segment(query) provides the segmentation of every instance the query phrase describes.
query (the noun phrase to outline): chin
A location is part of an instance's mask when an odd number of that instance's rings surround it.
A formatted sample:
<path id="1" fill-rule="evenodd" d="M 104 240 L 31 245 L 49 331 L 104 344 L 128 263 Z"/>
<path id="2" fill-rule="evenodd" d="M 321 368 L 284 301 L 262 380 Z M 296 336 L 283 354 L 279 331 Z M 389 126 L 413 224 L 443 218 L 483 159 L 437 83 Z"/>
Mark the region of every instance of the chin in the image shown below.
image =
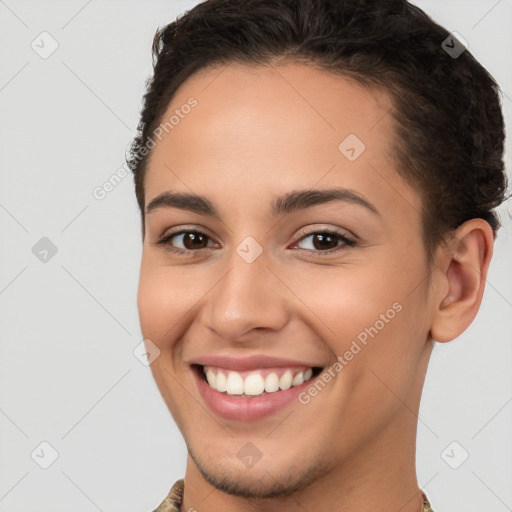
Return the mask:
<path id="1" fill-rule="evenodd" d="M 247 498 L 260 499 L 290 496 L 299 490 L 303 489 L 325 473 L 325 469 L 315 464 L 300 466 L 292 460 L 274 460 L 274 464 L 266 460 L 257 462 L 251 467 L 246 467 L 235 455 L 234 459 L 225 458 L 219 461 L 218 457 L 211 457 L 198 456 L 189 448 L 189 455 L 205 480 L 216 489 L 227 494 Z"/>

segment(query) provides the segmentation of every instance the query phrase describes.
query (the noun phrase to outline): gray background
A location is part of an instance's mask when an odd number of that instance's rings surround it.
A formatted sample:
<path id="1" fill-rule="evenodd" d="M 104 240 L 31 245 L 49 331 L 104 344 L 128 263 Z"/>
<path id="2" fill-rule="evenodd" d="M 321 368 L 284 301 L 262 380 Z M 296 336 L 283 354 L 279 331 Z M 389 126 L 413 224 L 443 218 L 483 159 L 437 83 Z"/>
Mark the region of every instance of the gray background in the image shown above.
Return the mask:
<path id="1" fill-rule="evenodd" d="M 150 47 L 154 32 L 197 1 L 0 1 L 0 170 L 0 223 L 2 239 L 0 246 L 0 512 L 121 511 L 148 512 L 159 504 L 174 481 L 184 475 L 186 453 L 184 444 L 147 368 L 132 353 L 141 340 L 136 305 L 136 295 L 141 246 L 138 214 L 130 175 L 100 201 L 92 193 L 124 164 L 124 153 L 135 132 L 145 82 L 151 71 Z M 512 384 L 510 376 L 512 349 L 512 207 L 504 204 L 499 210 L 504 227 L 500 228 L 481 310 L 476 320 L 458 340 L 435 347 L 425 387 L 418 430 L 418 478 L 438 512 L 512 511 Z M 424 0 L 415 2 L 449 30 L 461 33 L 476 57 L 488 68 L 503 88 L 508 130 L 512 119 L 512 1 Z M 30 46 L 35 39 L 39 52 L 51 49 L 52 39 L 60 46 L 45 60 Z M 47 441 L 59 455 L 47 470 L 39 466 L 51 462 L 51 449 L 40 442 Z M 510 175 L 511 142 L 507 143 L 507 167 Z M 48 238 L 58 251 L 54 255 L 44 238 Z"/>

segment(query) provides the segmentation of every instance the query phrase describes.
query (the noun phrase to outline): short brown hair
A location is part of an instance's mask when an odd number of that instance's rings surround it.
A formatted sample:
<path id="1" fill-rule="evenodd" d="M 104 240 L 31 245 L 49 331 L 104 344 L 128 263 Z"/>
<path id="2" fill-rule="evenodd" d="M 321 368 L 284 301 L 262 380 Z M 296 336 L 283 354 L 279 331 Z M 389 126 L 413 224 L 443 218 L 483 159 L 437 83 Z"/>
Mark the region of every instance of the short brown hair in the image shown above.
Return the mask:
<path id="1" fill-rule="evenodd" d="M 242 63 L 252 65 L 265 65 L 284 59 L 299 61 L 352 78 L 366 86 L 384 89 L 393 99 L 396 128 L 394 150 L 399 174 L 421 194 L 423 235 L 428 261 L 432 262 L 434 251 L 447 234 L 470 218 L 481 218 L 489 223 L 495 236 L 500 223 L 494 209 L 506 199 L 507 180 L 503 163 L 504 125 L 497 82 L 467 50 L 455 58 L 441 45 L 451 34 L 435 22 L 420 9 L 404 0 L 206 0 L 156 32 L 153 43 L 154 76 L 148 81 L 137 135 L 132 144 L 127 162 L 134 174 L 137 199 L 144 223 L 144 175 L 150 153 L 143 151 L 179 86 L 195 72 L 217 64 Z"/>

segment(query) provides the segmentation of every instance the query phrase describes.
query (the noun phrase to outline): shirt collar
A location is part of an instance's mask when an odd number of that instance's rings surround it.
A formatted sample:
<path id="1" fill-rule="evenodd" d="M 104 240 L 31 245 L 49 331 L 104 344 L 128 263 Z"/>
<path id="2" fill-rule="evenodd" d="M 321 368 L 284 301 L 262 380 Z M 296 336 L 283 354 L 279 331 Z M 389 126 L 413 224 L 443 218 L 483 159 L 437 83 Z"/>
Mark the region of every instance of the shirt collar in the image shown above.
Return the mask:
<path id="1" fill-rule="evenodd" d="M 162 503 L 152 512 L 180 512 L 181 505 L 183 500 L 184 486 L 184 479 L 178 479 L 174 484 L 170 490 L 168 494 Z M 422 490 L 423 499 L 424 503 L 423 512 L 434 512 L 426 495 Z"/>

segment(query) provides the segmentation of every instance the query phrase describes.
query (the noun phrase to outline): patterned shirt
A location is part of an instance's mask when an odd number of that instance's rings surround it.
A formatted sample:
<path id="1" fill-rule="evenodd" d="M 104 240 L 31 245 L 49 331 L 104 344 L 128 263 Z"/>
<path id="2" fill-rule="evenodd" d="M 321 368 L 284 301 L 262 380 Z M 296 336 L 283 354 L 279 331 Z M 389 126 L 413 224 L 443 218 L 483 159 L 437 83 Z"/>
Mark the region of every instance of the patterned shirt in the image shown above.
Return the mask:
<path id="1" fill-rule="evenodd" d="M 178 479 L 172 487 L 167 496 L 161 504 L 152 512 L 180 512 L 180 510 L 183 498 L 184 488 L 184 479 Z M 429 501 L 426 495 L 422 491 L 424 504 L 423 508 L 423 512 L 434 512 L 430 505 Z"/>

